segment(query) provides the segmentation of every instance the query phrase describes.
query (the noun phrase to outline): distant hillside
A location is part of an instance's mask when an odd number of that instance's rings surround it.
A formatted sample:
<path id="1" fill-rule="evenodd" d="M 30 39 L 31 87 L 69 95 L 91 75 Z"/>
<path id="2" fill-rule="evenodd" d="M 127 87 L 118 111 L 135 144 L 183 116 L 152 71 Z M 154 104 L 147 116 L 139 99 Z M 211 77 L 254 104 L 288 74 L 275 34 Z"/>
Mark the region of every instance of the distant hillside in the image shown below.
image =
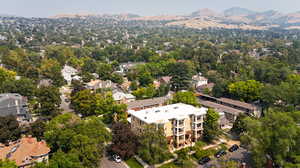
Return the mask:
<path id="1" fill-rule="evenodd" d="M 216 17 L 220 15 L 216 12 L 210 9 L 206 8 L 205 9 L 201 9 L 192 13 L 190 16 L 193 17 Z"/>
<path id="2" fill-rule="evenodd" d="M 250 10 L 245 8 L 235 7 L 228 9 L 223 12 L 224 16 L 228 17 L 231 16 L 243 16 L 255 14 L 256 12 Z"/>
<path id="3" fill-rule="evenodd" d="M 300 29 L 300 12 L 298 12 L 287 14 L 283 14 L 277 11 L 273 10 L 259 12 L 250 10 L 245 8 L 235 7 L 223 11 L 221 14 L 210 9 L 204 8 L 187 15 L 172 15 L 150 16 L 141 16 L 134 14 L 121 14 L 111 15 L 107 14 L 103 15 L 87 14 L 65 14 L 57 15 L 51 18 L 85 18 L 90 17 L 111 18 L 121 20 L 151 21 L 163 21 L 168 26 L 176 26 L 192 28 L 198 29 L 211 28 L 237 29 L 258 30 L 263 30 L 275 28 L 288 29 Z"/>

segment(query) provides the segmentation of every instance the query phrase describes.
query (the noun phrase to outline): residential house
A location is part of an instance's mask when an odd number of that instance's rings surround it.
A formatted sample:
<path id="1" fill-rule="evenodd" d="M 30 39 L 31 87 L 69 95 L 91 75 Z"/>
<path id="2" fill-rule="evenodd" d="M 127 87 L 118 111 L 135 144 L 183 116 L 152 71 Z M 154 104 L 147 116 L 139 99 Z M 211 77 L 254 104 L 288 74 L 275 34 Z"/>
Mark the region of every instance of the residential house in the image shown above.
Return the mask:
<path id="1" fill-rule="evenodd" d="M 123 74 L 127 72 L 131 69 L 138 65 L 143 64 L 145 63 L 143 62 L 127 62 L 129 63 L 124 63 L 120 64 L 119 69 L 120 70 L 115 72 Z"/>
<path id="2" fill-rule="evenodd" d="M 127 92 L 130 90 L 131 80 L 130 82 L 127 78 L 123 78 L 124 80 L 122 84 L 120 86 L 121 89 Z"/>
<path id="3" fill-rule="evenodd" d="M 7 159 L 13 161 L 15 161 L 17 166 L 20 168 L 26 168 L 33 167 L 35 163 L 42 162 L 48 162 L 49 152 L 50 154 L 50 149 L 45 141 L 37 141 L 37 139 L 32 137 L 24 137 L 19 140 L 15 142 L 11 143 L 7 146 L 2 144 L 0 144 L 0 160 L 4 160 Z"/>
<path id="4" fill-rule="evenodd" d="M 197 88 L 201 86 L 209 84 L 208 83 L 208 79 L 200 75 L 202 74 L 200 72 L 198 75 L 194 75 L 192 78 L 192 83 L 195 88 Z"/>
<path id="5" fill-rule="evenodd" d="M 160 78 L 159 81 L 161 84 L 165 84 L 166 85 L 170 84 L 172 77 L 170 76 L 164 76 Z"/>
<path id="6" fill-rule="evenodd" d="M 81 77 L 77 75 L 78 73 L 78 71 L 74 68 L 70 66 L 66 65 L 65 65 L 61 72 L 62 74 L 62 75 L 67 82 L 69 86 L 74 78 L 74 80 L 81 80 Z"/>
<path id="7" fill-rule="evenodd" d="M 43 79 L 39 81 L 38 88 L 43 87 L 48 87 L 52 85 L 53 81 L 50 79 Z"/>
<path id="8" fill-rule="evenodd" d="M 102 80 L 94 80 L 90 81 L 90 82 L 86 84 L 86 88 L 89 89 L 96 91 L 98 89 L 112 89 L 117 88 L 117 85 L 111 81 L 109 80 L 104 81 Z"/>
<path id="9" fill-rule="evenodd" d="M 7 116 L 11 115 L 16 116 L 18 121 L 21 122 L 27 122 L 31 121 L 31 116 L 28 111 L 27 100 L 27 99 L 19 94 L 11 93 L 3 93 L 5 94 L 0 94 L 0 116 Z"/>
<path id="10" fill-rule="evenodd" d="M 116 102 L 121 103 L 126 103 L 135 101 L 136 97 L 134 95 L 125 93 L 120 91 L 116 91 L 118 92 L 113 93 L 113 98 Z"/>
<path id="11" fill-rule="evenodd" d="M 184 146 L 189 145 L 201 138 L 203 131 L 203 126 L 204 118 L 206 114 L 208 109 L 203 107 L 199 108 L 185 104 L 180 103 L 158 107 L 150 108 L 137 111 L 132 110 L 128 111 L 131 116 L 131 126 L 132 130 L 138 134 L 142 131 L 146 125 L 154 125 L 159 127 L 163 129 L 166 137 L 171 148 L 175 147 L 175 148 Z"/>
<path id="12" fill-rule="evenodd" d="M 209 84 L 202 85 L 196 88 L 196 90 L 202 93 L 210 92 L 214 89 L 212 88 L 216 85 L 213 83 L 207 83 Z"/>

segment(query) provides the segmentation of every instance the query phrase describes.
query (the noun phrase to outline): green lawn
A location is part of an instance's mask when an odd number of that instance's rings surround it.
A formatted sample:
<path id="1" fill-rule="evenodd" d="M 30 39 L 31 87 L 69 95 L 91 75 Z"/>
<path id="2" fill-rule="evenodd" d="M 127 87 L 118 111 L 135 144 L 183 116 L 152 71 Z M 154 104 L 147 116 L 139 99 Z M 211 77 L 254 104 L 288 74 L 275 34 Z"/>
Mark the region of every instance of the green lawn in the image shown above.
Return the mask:
<path id="1" fill-rule="evenodd" d="M 127 165 L 131 168 L 143 168 L 142 164 L 141 166 L 140 164 L 136 159 L 132 157 L 133 158 L 129 158 L 131 159 L 125 161 Z"/>
<path id="2" fill-rule="evenodd" d="M 158 168 L 180 168 L 178 166 L 173 163 L 175 162 L 173 162 L 163 165 L 160 167 Z"/>

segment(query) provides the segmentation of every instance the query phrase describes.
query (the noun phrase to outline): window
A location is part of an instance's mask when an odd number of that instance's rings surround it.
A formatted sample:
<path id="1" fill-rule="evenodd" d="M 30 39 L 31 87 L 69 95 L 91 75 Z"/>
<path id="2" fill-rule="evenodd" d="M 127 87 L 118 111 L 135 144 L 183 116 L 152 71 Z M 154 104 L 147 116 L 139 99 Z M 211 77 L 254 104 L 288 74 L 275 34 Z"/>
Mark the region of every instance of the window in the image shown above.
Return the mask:
<path id="1" fill-rule="evenodd" d="M 183 125 L 184 124 L 184 120 L 179 120 L 179 125 Z"/>
<path id="2" fill-rule="evenodd" d="M 202 116 L 197 116 L 197 120 L 201 120 L 202 118 Z"/>

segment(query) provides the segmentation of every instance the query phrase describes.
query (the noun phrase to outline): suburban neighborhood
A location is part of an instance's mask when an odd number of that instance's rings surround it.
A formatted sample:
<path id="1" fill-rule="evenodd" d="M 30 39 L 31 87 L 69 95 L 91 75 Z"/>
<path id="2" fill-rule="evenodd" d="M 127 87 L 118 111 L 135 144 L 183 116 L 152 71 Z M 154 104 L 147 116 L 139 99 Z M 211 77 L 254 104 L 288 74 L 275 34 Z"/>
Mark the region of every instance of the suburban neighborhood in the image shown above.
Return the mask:
<path id="1" fill-rule="evenodd" d="M 11 6 L 6 3 L 14 3 L 13 11 L 19 12 L 23 10 L 34 13 L 45 13 L 41 15 L 18 15 L 0 14 L 0 168 L 300 168 L 300 12 L 284 13 L 274 10 L 263 11 L 263 2 L 258 3 L 261 11 L 237 7 L 222 9 L 236 3 L 221 2 L 209 6 L 225 6 L 218 11 L 198 8 L 211 1 L 195 2 L 187 1 L 145 2 L 87 1 L 74 0 L 70 2 L 45 0 L 41 2 L 9 0 L 4 2 L 0 7 L 4 13 Z M 175 15 L 139 15 L 127 12 L 131 10 L 151 13 L 163 7 L 162 13 L 168 13 L 168 9 L 174 8 L 178 4 L 177 12 L 183 10 Z M 89 9 L 110 8 L 121 8 L 100 14 L 76 13 L 87 5 L 93 5 Z M 64 11 L 69 14 L 58 14 L 57 11 Z M 113 14 L 119 10 L 122 14 Z"/>

